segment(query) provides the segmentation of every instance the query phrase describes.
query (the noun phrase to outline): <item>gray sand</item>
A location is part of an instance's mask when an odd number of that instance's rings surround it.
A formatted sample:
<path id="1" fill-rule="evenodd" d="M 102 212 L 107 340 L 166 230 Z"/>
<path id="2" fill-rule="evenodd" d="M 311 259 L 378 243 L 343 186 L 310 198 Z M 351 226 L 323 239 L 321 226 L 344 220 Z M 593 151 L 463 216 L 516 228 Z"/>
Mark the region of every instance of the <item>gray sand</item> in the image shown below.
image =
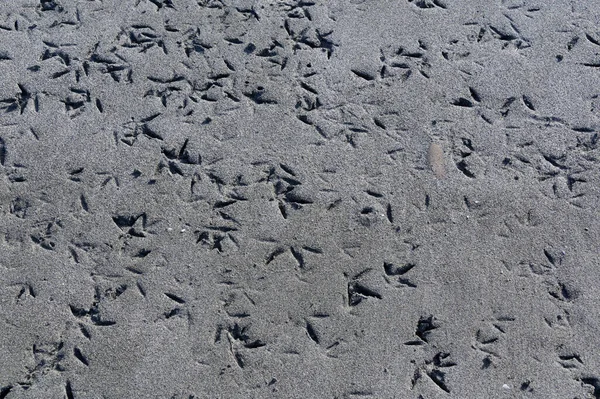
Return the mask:
<path id="1" fill-rule="evenodd" d="M 3 0 L 0 9 L 0 399 L 35 398 L 97 399 L 102 398 L 231 399 L 266 398 L 382 399 L 487 398 L 600 398 L 600 96 L 600 8 L 596 0 L 383 0 L 285 1 L 263 0 Z"/>

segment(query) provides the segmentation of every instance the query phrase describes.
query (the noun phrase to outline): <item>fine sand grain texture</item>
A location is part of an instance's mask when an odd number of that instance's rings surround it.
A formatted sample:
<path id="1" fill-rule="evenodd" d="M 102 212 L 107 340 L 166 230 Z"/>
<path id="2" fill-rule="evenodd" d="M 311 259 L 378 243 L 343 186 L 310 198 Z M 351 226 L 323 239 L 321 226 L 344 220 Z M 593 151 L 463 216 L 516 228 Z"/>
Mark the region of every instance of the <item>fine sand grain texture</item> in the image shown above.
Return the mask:
<path id="1" fill-rule="evenodd" d="M 0 0 L 0 399 L 289 399 L 478 399 L 513 398 L 600 399 L 600 6 L 597 0 Z"/>

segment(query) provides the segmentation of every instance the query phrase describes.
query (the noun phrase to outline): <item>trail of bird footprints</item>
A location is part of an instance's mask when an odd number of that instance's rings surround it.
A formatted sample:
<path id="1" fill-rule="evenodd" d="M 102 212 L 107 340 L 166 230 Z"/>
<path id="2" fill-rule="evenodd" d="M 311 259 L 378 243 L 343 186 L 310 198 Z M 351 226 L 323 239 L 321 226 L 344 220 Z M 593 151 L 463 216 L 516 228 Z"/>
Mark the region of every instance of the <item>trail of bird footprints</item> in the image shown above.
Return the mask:
<path id="1" fill-rule="evenodd" d="M 600 15 L 593 2 L 474 1 L 424 0 L 375 1 L 93 0 L 16 0 L 0 4 L 0 292 L 0 398 L 48 398 L 320 398 L 600 398 L 598 319 L 594 282 L 600 278 L 596 251 L 600 230 L 599 75 Z"/>

